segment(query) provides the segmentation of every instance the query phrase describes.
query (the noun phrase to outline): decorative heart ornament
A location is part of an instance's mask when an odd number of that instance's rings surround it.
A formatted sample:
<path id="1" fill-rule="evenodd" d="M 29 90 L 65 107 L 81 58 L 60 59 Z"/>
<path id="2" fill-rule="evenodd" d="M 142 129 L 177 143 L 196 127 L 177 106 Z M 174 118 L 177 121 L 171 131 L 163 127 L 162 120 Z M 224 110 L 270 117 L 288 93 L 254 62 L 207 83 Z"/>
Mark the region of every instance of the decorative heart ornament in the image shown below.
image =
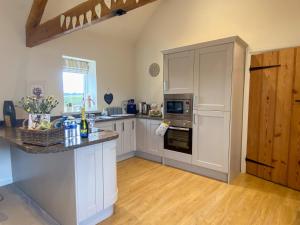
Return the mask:
<path id="1" fill-rule="evenodd" d="M 111 9 L 111 0 L 104 0 L 105 3 L 108 8 Z"/>
<path id="2" fill-rule="evenodd" d="M 73 17 L 72 18 L 72 22 L 73 30 L 76 26 L 77 22 L 77 17 L 75 16 Z"/>
<path id="3" fill-rule="evenodd" d="M 89 24 L 91 23 L 92 19 L 92 12 L 90 9 L 87 13 L 86 11 L 86 18 Z"/>
<path id="4" fill-rule="evenodd" d="M 80 27 L 83 27 L 84 21 L 84 15 L 83 14 L 79 16 L 79 21 Z"/>
<path id="5" fill-rule="evenodd" d="M 113 101 L 113 94 L 111 93 L 106 93 L 104 96 L 105 103 L 106 102 L 109 106 Z"/>
<path id="6" fill-rule="evenodd" d="M 71 20 L 70 16 L 69 16 L 67 17 L 66 18 L 66 28 L 69 29 L 69 27 Z"/>
<path id="7" fill-rule="evenodd" d="M 101 4 L 100 3 L 96 5 L 95 8 L 95 12 L 99 19 L 101 16 L 101 10 L 102 12 Z"/>
<path id="8" fill-rule="evenodd" d="M 62 28 L 65 20 L 65 16 L 63 15 L 61 15 L 60 20 L 60 25 Z"/>

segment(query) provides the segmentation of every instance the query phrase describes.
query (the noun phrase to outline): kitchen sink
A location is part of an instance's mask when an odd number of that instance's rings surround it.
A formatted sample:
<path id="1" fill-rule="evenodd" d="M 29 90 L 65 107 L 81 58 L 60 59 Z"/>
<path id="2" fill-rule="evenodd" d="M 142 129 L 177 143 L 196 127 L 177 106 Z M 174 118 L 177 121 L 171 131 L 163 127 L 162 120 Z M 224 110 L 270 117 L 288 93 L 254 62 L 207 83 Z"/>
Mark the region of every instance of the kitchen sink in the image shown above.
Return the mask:
<path id="1" fill-rule="evenodd" d="M 114 114 L 116 115 L 111 115 L 111 117 L 124 117 L 135 116 L 132 114 Z"/>
<path id="2" fill-rule="evenodd" d="M 109 116 L 99 116 L 95 118 L 97 119 L 95 120 L 106 120 L 113 119 L 113 117 Z"/>

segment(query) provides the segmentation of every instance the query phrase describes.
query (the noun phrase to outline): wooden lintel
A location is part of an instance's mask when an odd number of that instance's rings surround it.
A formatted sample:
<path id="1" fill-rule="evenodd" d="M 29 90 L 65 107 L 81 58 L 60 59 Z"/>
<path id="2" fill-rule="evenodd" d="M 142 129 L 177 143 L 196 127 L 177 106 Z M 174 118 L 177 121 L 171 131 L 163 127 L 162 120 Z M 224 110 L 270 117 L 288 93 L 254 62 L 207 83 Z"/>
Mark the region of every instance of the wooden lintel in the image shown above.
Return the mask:
<path id="1" fill-rule="evenodd" d="M 27 29 L 26 46 L 29 47 L 33 47 L 64 35 L 68 34 L 77 30 L 82 29 L 91 25 L 105 20 L 115 16 L 119 13 L 123 14 L 124 13 L 145 5 L 152 2 L 157 0 L 111 0 L 111 8 L 108 8 L 104 0 L 88 0 L 50 20 L 44 23 L 30 29 Z M 65 18 L 70 17 L 71 22 L 68 28 L 66 27 L 66 18 L 62 27 L 61 26 L 61 15 L 65 15 Z M 97 4 L 101 4 L 101 17 L 99 18 L 95 12 L 95 8 Z M 88 11 L 92 11 L 92 18 L 91 23 L 87 23 L 86 14 Z M 84 14 L 84 24 L 81 28 L 79 21 L 79 16 Z M 77 17 L 77 20 L 75 28 L 73 28 L 72 21 L 72 17 Z"/>

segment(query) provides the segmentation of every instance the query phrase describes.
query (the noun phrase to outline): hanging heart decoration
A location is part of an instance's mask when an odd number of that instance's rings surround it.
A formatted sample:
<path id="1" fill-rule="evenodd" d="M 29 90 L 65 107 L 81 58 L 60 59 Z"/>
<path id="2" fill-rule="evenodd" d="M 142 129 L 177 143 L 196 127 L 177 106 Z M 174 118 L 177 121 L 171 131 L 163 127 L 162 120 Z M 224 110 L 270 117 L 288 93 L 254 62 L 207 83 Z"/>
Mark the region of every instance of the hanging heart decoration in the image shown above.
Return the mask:
<path id="1" fill-rule="evenodd" d="M 105 3 L 108 8 L 111 9 L 111 0 L 104 0 Z"/>
<path id="2" fill-rule="evenodd" d="M 68 15 L 68 17 L 66 17 L 66 28 L 69 29 L 70 21 L 71 23 L 71 19 Z"/>
<path id="3" fill-rule="evenodd" d="M 73 30 L 76 26 L 77 22 L 77 17 L 75 16 L 73 17 L 72 18 L 72 22 Z"/>
<path id="4" fill-rule="evenodd" d="M 92 12 L 90 9 L 87 13 L 86 11 L 86 18 L 88 23 L 91 24 L 92 18 Z"/>
<path id="5" fill-rule="evenodd" d="M 63 15 L 61 15 L 60 20 L 60 25 L 62 28 L 65 20 L 65 16 Z"/>
<path id="6" fill-rule="evenodd" d="M 113 94 L 111 93 L 106 93 L 104 96 L 105 103 L 106 102 L 109 106 L 113 101 Z"/>
<path id="7" fill-rule="evenodd" d="M 95 8 L 95 12 L 99 19 L 101 16 L 101 10 L 102 12 L 101 4 L 100 3 L 96 5 Z"/>
<path id="8" fill-rule="evenodd" d="M 84 16 L 82 13 L 79 17 L 79 21 L 80 27 L 83 27 L 84 21 Z"/>

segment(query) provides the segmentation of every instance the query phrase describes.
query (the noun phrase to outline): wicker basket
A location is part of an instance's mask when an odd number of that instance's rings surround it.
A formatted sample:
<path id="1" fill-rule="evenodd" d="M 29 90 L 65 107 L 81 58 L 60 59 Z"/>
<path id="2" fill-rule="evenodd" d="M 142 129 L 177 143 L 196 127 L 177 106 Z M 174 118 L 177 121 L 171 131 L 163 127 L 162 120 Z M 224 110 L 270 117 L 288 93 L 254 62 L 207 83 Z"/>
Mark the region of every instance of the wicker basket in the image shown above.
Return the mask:
<path id="1" fill-rule="evenodd" d="M 31 130 L 27 129 L 24 125 L 26 123 L 23 123 L 23 127 L 18 129 L 20 133 L 21 141 L 26 144 L 34 145 L 39 146 L 46 147 L 54 145 L 63 143 L 65 138 L 65 132 L 63 127 L 61 128 L 54 128 L 47 130 Z"/>

